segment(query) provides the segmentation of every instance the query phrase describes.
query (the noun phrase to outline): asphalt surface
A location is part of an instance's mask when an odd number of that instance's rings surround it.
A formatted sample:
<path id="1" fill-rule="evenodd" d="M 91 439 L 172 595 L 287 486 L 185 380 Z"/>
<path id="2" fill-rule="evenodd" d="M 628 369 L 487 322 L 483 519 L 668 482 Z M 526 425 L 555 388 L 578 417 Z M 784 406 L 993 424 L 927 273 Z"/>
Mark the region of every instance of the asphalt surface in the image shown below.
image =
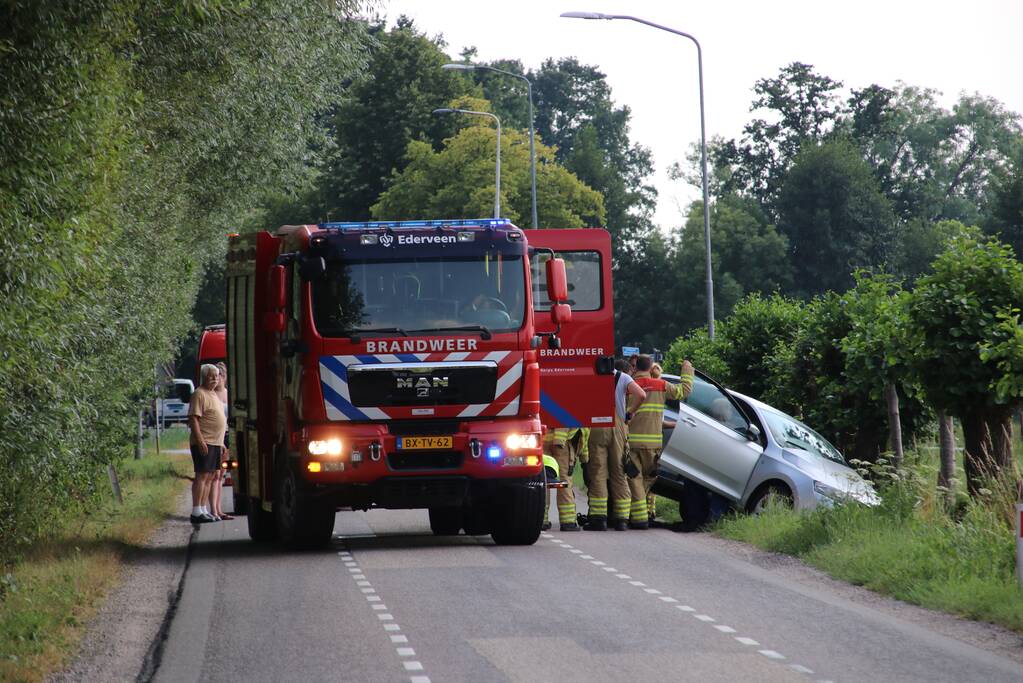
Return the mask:
<path id="1" fill-rule="evenodd" d="M 756 561 L 705 534 L 687 535 L 658 531 L 547 533 L 532 547 L 498 547 L 487 537 L 432 537 L 425 511 L 338 512 L 330 549 L 309 553 L 292 553 L 248 541 L 244 518 L 203 526 L 193 540 L 192 558 L 155 678 L 159 681 L 521 681 L 891 681 L 1022 681 L 1020 658 L 1010 658 L 950 635 L 921 617 L 903 618 L 889 608 L 879 608 L 784 567 Z"/>

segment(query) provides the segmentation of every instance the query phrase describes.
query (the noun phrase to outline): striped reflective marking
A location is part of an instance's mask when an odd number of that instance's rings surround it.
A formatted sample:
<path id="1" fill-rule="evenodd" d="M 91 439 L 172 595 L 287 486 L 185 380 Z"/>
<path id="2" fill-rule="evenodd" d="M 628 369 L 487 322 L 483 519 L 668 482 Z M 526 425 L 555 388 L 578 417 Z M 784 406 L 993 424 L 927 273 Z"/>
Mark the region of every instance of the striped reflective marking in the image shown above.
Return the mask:
<path id="1" fill-rule="evenodd" d="M 498 413 L 499 416 L 503 416 L 514 415 L 518 413 L 519 405 L 519 398 L 517 395 L 508 405 L 501 409 Z"/>

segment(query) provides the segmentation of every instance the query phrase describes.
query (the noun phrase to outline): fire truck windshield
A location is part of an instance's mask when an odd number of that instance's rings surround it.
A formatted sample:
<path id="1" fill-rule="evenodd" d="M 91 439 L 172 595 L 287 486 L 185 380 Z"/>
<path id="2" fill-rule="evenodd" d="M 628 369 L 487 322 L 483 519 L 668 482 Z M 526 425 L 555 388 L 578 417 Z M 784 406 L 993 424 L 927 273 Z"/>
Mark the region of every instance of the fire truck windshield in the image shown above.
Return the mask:
<path id="1" fill-rule="evenodd" d="M 435 256 L 397 260 L 352 260 L 328 262 L 326 275 L 312 282 L 312 304 L 315 326 L 321 335 L 329 337 L 380 334 L 440 334 L 478 330 L 485 333 L 518 330 L 524 322 L 525 308 L 524 267 L 521 255 L 496 252 L 469 256 Z"/>

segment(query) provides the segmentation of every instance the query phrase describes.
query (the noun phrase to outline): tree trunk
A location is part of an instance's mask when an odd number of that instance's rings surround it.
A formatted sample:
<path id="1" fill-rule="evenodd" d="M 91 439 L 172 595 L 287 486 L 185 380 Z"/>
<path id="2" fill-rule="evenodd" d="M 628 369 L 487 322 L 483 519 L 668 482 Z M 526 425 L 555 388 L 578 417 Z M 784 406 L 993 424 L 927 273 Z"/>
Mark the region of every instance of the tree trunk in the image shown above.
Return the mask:
<path id="1" fill-rule="evenodd" d="M 990 484 L 993 480 L 1005 477 L 1014 482 L 1016 475 L 1016 470 L 1012 455 L 1012 431 L 1010 410 L 1003 406 L 995 406 L 968 411 L 962 417 L 965 446 L 964 459 L 964 468 L 970 495 L 975 497 L 980 489 Z"/>
<path id="2" fill-rule="evenodd" d="M 894 383 L 889 382 L 885 384 L 884 389 L 888 412 L 889 432 L 889 438 L 890 446 L 893 452 L 894 463 L 897 468 L 901 468 L 904 456 L 902 437 L 901 421 L 899 410 L 899 399 L 897 389 Z"/>
<path id="3" fill-rule="evenodd" d="M 953 419 L 943 411 L 939 410 L 938 415 L 939 425 L 940 465 L 938 479 L 938 485 L 947 490 L 946 499 L 948 503 L 953 502 L 955 497 L 954 486 L 956 462 L 955 457 L 955 439 Z"/>
<path id="4" fill-rule="evenodd" d="M 123 504 L 123 499 L 117 474 L 113 464 L 108 464 L 108 477 L 110 481 L 114 498 L 118 504 Z"/>

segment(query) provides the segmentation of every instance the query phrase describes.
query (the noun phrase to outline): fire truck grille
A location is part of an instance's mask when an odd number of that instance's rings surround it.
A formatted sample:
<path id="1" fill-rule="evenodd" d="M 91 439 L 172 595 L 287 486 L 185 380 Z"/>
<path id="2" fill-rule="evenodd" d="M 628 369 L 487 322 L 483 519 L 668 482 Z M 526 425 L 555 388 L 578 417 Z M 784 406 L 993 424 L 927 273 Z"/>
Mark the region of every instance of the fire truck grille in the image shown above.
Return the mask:
<path id="1" fill-rule="evenodd" d="M 417 477 L 391 477 L 378 482 L 377 497 L 378 506 L 396 509 L 411 509 L 441 505 L 461 505 L 468 495 L 469 481 L 466 477 Z"/>
<path id="2" fill-rule="evenodd" d="M 442 366 L 409 368 L 387 368 L 375 369 L 371 367 L 349 373 L 348 383 L 352 404 L 358 407 L 370 407 L 484 404 L 494 401 L 497 382 L 497 364 L 485 366 L 449 367 Z"/>
<path id="3" fill-rule="evenodd" d="M 460 421 L 456 420 L 417 419 L 419 420 L 392 420 L 386 423 L 391 434 L 400 436 L 409 435 L 452 435 L 460 431 Z"/>
<path id="4" fill-rule="evenodd" d="M 410 452 L 396 452 L 388 454 L 387 458 L 389 466 L 394 470 L 429 470 L 458 469 L 462 463 L 462 454 L 456 451 L 412 451 Z"/>

